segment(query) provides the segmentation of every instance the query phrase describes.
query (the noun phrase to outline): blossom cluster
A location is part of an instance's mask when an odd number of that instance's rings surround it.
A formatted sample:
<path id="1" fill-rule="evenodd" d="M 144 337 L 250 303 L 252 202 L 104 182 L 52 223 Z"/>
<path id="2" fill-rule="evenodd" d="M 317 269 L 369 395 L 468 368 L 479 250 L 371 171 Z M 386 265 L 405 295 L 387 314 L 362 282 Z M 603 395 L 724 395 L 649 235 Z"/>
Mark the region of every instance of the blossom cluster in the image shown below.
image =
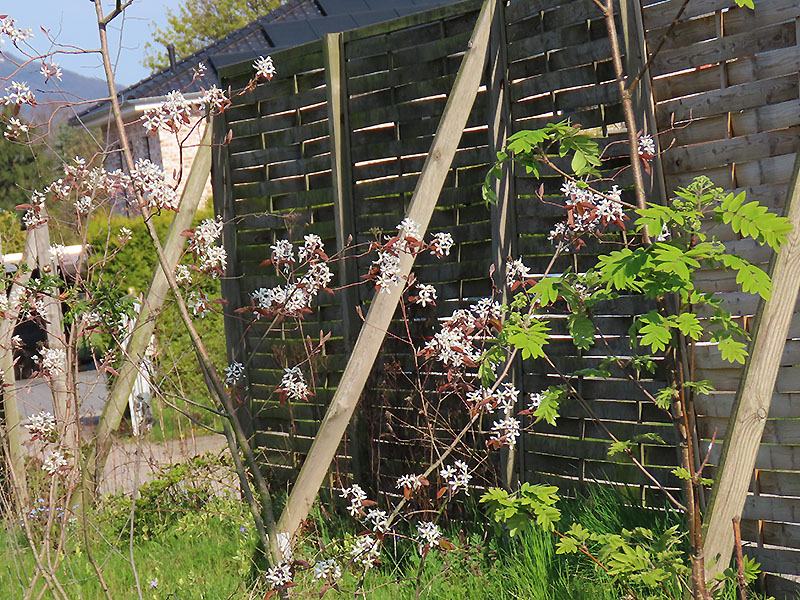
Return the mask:
<path id="1" fill-rule="evenodd" d="M 307 272 L 299 276 L 293 271 L 297 262 L 293 245 L 287 240 L 279 240 L 271 246 L 271 262 L 288 280 L 286 285 L 269 288 L 258 288 L 251 295 L 256 317 L 277 315 L 293 317 L 301 317 L 310 310 L 311 304 L 320 291 L 326 289 L 334 276 L 326 262 L 328 258 L 324 252 L 324 246 L 320 237 L 314 234 L 305 236 L 303 245 L 299 248 L 298 257 L 300 263 L 308 266 Z"/>
<path id="2" fill-rule="evenodd" d="M 132 171 L 131 177 L 135 190 L 141 194 L 148 206 L 152 209 L 163 209 L 177 211 L 179 207 L 179 198 L 176 191 L 167 183 L 164 171 L 158 166 L 147 159 L 140 158 L 136 162 Z"/>
<path id="3" fill-rule="evenodd" d="M 467 393 L 467 401 L 472 411 L 477 412 L 488 410 L 496 412 L 503 417 L 493 423 L 490 437 L 486 444 L 496 448 L 503 446 L 513 448 L 520 433 L 520 422 L 514 416 L 508 416 L 515 408 L 519 392 L 513 384 L 506 382 L 494 390 L 481 387 Z"/>
<path id="4" fill-rule="evenodd" d="M 397 488 L 404 491 L 415 491 L 421 488 L 424 484 L 424 480 L 421 475 L 413 474 L 405 474 L 398 478 L 397 483 Z"/>
<path id="5" fill-rule="evenodd" d="M 561 190 L 566 198 L 567 220 L 557 224 L 548 237 L 551 241 L 560 240 L 571 242 L 583 234 L 596 232 L 598 227 L 614 224 L 624 227 L 625 216 L 621 199 L 621 190 L 615 185 L 606 194 L 601 194 L 587 187 L 581 187 L 573 181 L 567 181 L 562 186 Z"/>
<path id="6" fill-rule="evenodd" d="M 279 388 L 275 391 L 279 391 L 286 395 L 290 400 L 297 401 L 306 400 L 310 393 L 310 391 L 300 368 L 296 366 L 284 369 L 284 371 Z"/>
<path id="7" fill-rule="evenodd" d="M 265 577 L 266 581 L 271 585 L 273 589 L 283 588 L 292 582 L 292 572 L 291 565 L 287 563 L 280 563 L 266 571 Z"/>
<path id="8" fill-rule="evenodd" d="M 245 369 L 244 365 L 239 362 L 235 361 L 225 368 L 225 384 L 232 387 L 239 381 L 244 373 Z"/>
<path id="9" fill-rule="evenodd" d="M 449 254 L 454 243 L 452 237 L 449 233 L 439 233 L 435 234 L 432 241 L 427 245 L 423 242 L 420 225 L 406 216 L 397 226 L 398 232 L 397 236 L 387 236 L 385 243 L 378 246 L 377 258 L 373 261 L 370 272 L 367 277 L 374 280 L 376 289 L 385 291 L 400 284 L 401 262 L 401 255 L 406 254 L 414 256 L 427 249 L 434 255 L 440 258 Z M 433 290 L 433 300 L 430 300 L 432 290 L 428 290 L 422 297 L 423 306 L 435 300 L 435 290 Z"/>
<path id="10" fill-rule="evenodd" d="M 434 522 L 422 521 L 417 524 L 417 538 L 419 545 L 419 549 L 421 554 L 429 549 L 439 545 L 442 537 L 441 530 Z"/>
<path id="11" fill-rule="evenodd" d="M 447 367 L 476 366 L 480 359 L 481 352 L 475 343 L 484 337 L 491 322 L 499 319 L 503 311 L 499 303 L 485 297 L 475 304 L 471 305 L 469 309 L 458 309 L 449 317 L 443 319 L 441 330 L 434 335 L 426 344 L 421 352 L 422 356 L 433 356 Z"/>
<path id="12" fill-rule="evenodd" d="M 656 152 L 655 141 L 651 135 L 640 135 L 638 139 L 638 155 L 645 158 L 651 158 L 655 156 Z"/>
<path id="13" fill-rule="evenodd" d="M 371 535 L 365 535 L 357 538 L 355 543 L 349 554 L 355 562 L 365 568 L 370 568 L 377 562 L 380 554 L 380 541 Z"/>
<path id="14" fill-rule="evenodd" d="M 24 29 L 17 27 L 14 19 L 4 15 L 0 20 L 0 36 L 4 35 L 9 37 L 15 45 L 22 43 L 27 39 L 33 38 L 34 36 L 30 28 Z"/>
<path id="15" fill-rule="evenodd" d="M 222 232 L 223 226 L 221 217 L 214 219 L 206 219 L 193 231 L 189 240 L 189 249 L 195 256 L 199 262 L 200 271 L 210 274 L 215 278 L 224 274 L 227 264 L 227 254 L 224 248 L 215 244 Z M 187 268 L 176 272 L 176 277 L 183 283 L 191 283 L 191 276 Z"/>
<path id="16" fill-rule="evenodd" d="M 8 88 L 4 90 L 3 95 L 0 95 L 0 103 L 7 105 L 12 105 L 20 106 L 25 104 L 35 106 L 36 102 L 34 93 L 30 89 L 29 85 L 25 82 L 12 81 L 8 84 Z"/>
<path id="17" fill-rule="evenodd" d="M 45 456 L 42 463 L 43 470 L 48 473 L 48 475 L 53 476 L 65 472 L 68 467 L 68 463 L 63 453 L 58 449 L 51 449 Z"/>
<path id="18" fill-rule="evenodd" d="M 363 502 L 367 500 L 367 496 L 363 489 L 358 484 L 354 484 L 347 488 L 343 488 L 340 492 L 340 497 L 349 501 L 348 512 L 354 517 L 362 513 L 363 509 Z"/>
<path id="19" fill-rule="evenodd" d="M 46 441 L 50 441 L 56 429 L 56 422 L 53 414 L 46 411 L 41 411 L 29 417 L 24 425 L 29 432 L 33 440 L 39 439 Z"/>
<path id="20" fill-rule="evenodd" d="M 264 79 L 269 81 L 274 77 L 277 72 L 273 63 L 271 56 L 264 57 L 260 56 L 253 62 L 253 67 L 256 72 L 256 79 Z"/>
<path id="21" fill-rule="evenodd" d="M 467 464 L 460 460 L 456 460 L 453 465 L 449 465 L 440 469 L 440 475 L 448 487 L 452 494 L 456 494 L 460 491 L 468 491 L 469 482 L 472 477 L 469 473 L 469 469 Z"/>
<path id="22" fill-rule="evenodd" d="M 342 578 L 342 568 L 336 560 L 332 559 L 327 559 L 325 560 L 318 560 L 314 565 L 312 569 L 312 579 L 314 582 L 323 581 L 334 583 Z"/>
<path id="23" fill-rule="evenodd" d="M 515 288 L 521 283 L 525 283 L 533 277 L 529 267 L 524 264 L 521 258 L 509 261 L 506 263 L 506 285 L 513 290 Z"/>
<path id="24" fill-rule="evenodd" d="M 30 131 L 30 127 L 19 119 L 15 117 L 10 117 L 6 126 L 6 130 L 4 133 L 5 137 L 12 140 L 21 138 L 22 136 Z"/>
<path id="25" fill-rule="evenodd" d="M 175 90 L 168 93 L 165 101 L 152 108 L 145 111 L 142 117 L 142 124 L 146 131 L 151 135 L 155 134 L 160 128 L 176 134 L 184 128 L 192 124 L 192 119 L 199 116 L 200 110 L 203 106 L 209 106 L 213 112 L 219 113 L 225 110 L 230 104 L 230 100 L 224 91 L 213 84 L 208 90 L 204 90 L 200 96 L 192 99 L 187 99 L 181 91 Z"/>
<path id="26" fill-rule="evenodd" d="M 33 360 L 38 364 L 41 373 L 47 377 L 54 377 L 65 372 L 66 366 L 66 354 L 64 350 L 59 348 L 43 348 L 38 356 L 34 356 Z"/>
<path id="27" fill-rule="evenodd" d="M 62 70 L 59 65 L 58 65 L 51 60 L 50 63 L 42 62 L 42 65 L 40 69 L 40 73 L 45 79 L 45 81 L 49 81 L 51 78 L 55 78 L 60 81 L 63 75 Z"/>

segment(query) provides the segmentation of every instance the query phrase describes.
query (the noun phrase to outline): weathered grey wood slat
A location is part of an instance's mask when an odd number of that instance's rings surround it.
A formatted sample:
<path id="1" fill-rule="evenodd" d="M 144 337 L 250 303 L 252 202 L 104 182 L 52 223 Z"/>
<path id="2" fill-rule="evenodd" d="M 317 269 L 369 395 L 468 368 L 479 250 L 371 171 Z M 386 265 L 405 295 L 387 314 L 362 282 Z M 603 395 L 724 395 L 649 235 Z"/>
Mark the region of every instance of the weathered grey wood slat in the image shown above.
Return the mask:
<path id="1" fill-rule="evenodd" d="M 695 171 L 701 169 L 717 167 L 735 162 L 750 161 L 777 155 L 793 153 L 797 146 L 797 140 L 800 133 L 800 126 L 743 136 L 725 140 L 721 140 L 679 148 L 672 148 L 664 161 L 665 173 L 674 174 L 690 170 Z"/>
<path id="2" fill-rule="evenodd" d="M 795 45 L 795 28 L 794 23 L 783 23 L 752 30 L 688 48 L 680 48 L 660 52 L 653 62 L 651 68 L 654 76 L 662 75 L 666 73 L 709 64 L 736 58 L 744 54 L 752 54 L 773 51 Z"/>

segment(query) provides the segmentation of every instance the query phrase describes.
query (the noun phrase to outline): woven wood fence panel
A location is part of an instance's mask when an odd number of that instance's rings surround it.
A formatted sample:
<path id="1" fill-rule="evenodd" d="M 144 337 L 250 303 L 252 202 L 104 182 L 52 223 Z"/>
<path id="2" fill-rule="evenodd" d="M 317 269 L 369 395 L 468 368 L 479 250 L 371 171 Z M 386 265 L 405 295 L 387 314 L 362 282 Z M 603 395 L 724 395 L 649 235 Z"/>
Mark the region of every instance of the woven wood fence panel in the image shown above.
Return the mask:
<path id="1" fill-rule="evenodd" d="M 322 41 L 274 54 L 278 77 L 235 99 L 234 105 L 217 124 L 219 132 L 233 131 L 232 143 L 215 153 L 216 204 L 225 217 L 232 278 L 224 283 L 229 344 L 242 357 L 259 347 L 247 373 L 246 400 L 253 412 L 252 427 L 266 467 L 276 479 L 291 484 L 338 383 L 361 322 L 351 307 L 354 300 L 366 311 L 374 290 L 368 285 L 319 297 L 320 311 L 306 323 L 307 332 L 332 331 L 323 356 L 314 358 L 315 396 L 307 403 L 280 403 L 274 391 L 284 367 L 298 363 L 303 354 L 299 332 L 287 321 L 260 343 L 268 323 L 251 324 L 234 315 L 256 289 L 280 284 L 271 266 L 261 266 L 276 239 L 319 233 L 330 251 L 351 235 L 358 244 L 392 232 L 404 216 L 480 8 L 478 0 L 471 0 L 343 34 L 336 53 Z M 726 187 L 749 187 L 756 198 L 779 208 L 791 169 L 798 120 L 798 59 L 795 33 L 796 3 L 776 0 L 747 26 L 739 10 L 719 12 L 717 2 L 694 0 L 663 52 L 651 67 L 660 130 L 669 129 L 670 114 L 690 125 L 676 129 L 664 163 L 668 190 L 704 172 Z M 501 36 L 494 30 L 492 46 L 500 49 L 508 134 L 568 118 L 597 134 L 612 159 L 603 165 L 610 177 L 626 164 L 626 136 L 610 58 L 610 47 L 600 12 L 591 1 L 516 0 L 505 7 Z M 451 232 L 457 245 L 443 262 L 423 255 L 414 270 L 420 281 L 434 284 L 444 301 L 436 308 L 412 308 L 413 336 L 436 326 L 436 319 L 491 293 L 492 241 L 500 231 L 514 231 L 510 252 L 540 274 L 553 254 L 548 234 L 564 214 L 535 195 L 543 180 L 545 201 L 559 202 L 562 179 L 555 173 L 545 173 L 541 182 L 518 172 L 513 178 L 515 208 L 509 222 L 501 222 L 481 201 L 480 185 L 496 149 L 492 140 L 494 83 L 488 73 L 472 111 L 430 228 Z M 525 481 L 554 481 L 566 491 L 593 481 L 626 488 L 641 502 L 663 506 L 664 501 L 631 464 L 608 458 L 608 431 L 624 439 L 656 432 L 667 444 L 641 443 L 635 451 L 667 488 L 679 488 L 670 472 L 677 459 L 673 427 L 644 397 L 644 393 L 618 374 L 616 379 L 583 378 L 574 382 L 603 422 L 596 424 L 577 403 L 564 405 L 558 427 L 540 426 L 522 436 L 518 447 L 517 476 Z M 350 478 L 391 494 L 397 475 L 414 471 L 429 458 L 430 447 L 420 442 L 421 411 L 405 380 L 414 362 L 405 345 L 388 337 L 331 476 L 331 484 Z M 798 546 L 799 507 L 787 495 L 800 496 L 796 449 L 791 438 L 794 372 L 790 362 L 799 342 L 790 341 L 758 473 L 759 494 L 750 499 L 744 530 L 751 540 L 760 537 L 759 559 L 774 572 L 795 573 L 787 554 L 766 545 Z M 608 340 L 583 353 L 576 350 L 566 331 L 566 306 L 554 309 L 550 354 L 560 372 L 594 366 L 607 355 L 625 353 L 632 316 L 650 309 L 640 298 L 622 298 L 600 314 L 598 321 Z M 698 362 L 722 392 L 700 402 L 699 428 L 706 437 L 714 427 L 724 436 L 723 417 L 730 408 L 739 370 L 725 369 L 712 349 L 700 348 Z M 514 374 L 524 409 L 528 394 L 560 381 L 556 372 L 541 360 L 521 365 Z M 658 39 L 681 4 L 670 0 L 642 9 L 649 45 Z M 584 269 L 609 247 L 594 242 L 585 249 L 558 259 L 553 272 Z M 242 90 L 253 73 L 249 62 L 222 69 L 223 85 Z M 343 146 L 341 177 L 347 193 L 337 192 L 330 152 L 338 135 Z M 751 296 L 727 293 L 728 303 L 751 315 L 757 306 Z M 703 278 L 716 289 L 733 290 L 732 282 L 710 272 Z M 619 26 L 633 46 L 644 42 L 621 16 Z M 741 252 L 766 262 L 762 249 L 737 243 Z M 357 277 L 367 272 L 372 257 L 363 257 L 353 269 Z M 328 98 L 341 93 L 343 111 L 334 115 Z M 333 71 L 341 73 L 341 86 L 328 90 Z M 631 55 L 627 69 L 638 70 L 644 59 Z M 659 375 L 643 383 L 651 391 L 661 387 Z M 501 470 L 489 468 L 484 476 L 490 481 Z M 625 171 L 617 181 L 630 188 Z M 454 409 L 452 427 L 460 423 Z"/>
<path id="2" fill-rule="evenodd" d="M 703 174 L 725 189 L 746 191 L 749 199 L 755 199 L 782 212 L 800 137 L 800 38 L 800 4 L 794 0 L 757 1 L 755 11 L 733 7 L 721 0 L 696 0 L 690 3 L 652 65 L 653 89 L 659 130 L 670 131 L 661 137 L 662 147 L 668 148 L 663 159 L 667 190 L 684 185 Z M 786 346 L 742 524 L 743 537 L 757 547 L 749 550 L 769 572 L 800 575 L 800 485 L 800 323 L 800 316 L 795 314 Z M 698 427 L 702 436 L 708 440 L 716 429 L 718 439 L 725 437 L 727 421 L 742 371 L 722 361 L 715 347 L 706 346 L 697 349 L 697 379 L 711 379 L 719 392 L 697 399 Z M 751 324 L 758 305 L 757 297 L 737 292 L 734 278 L 711 271 L 702 274 L 705 288 L 723 293 L 730 309 L 739 314 L 746 325 Z M 649 49 L 657 46 L 683 2 L 672 0 L 663 3 L 646 3 L 642 12 Z M 771 256 L 769 248 L 736 238 L 725 240 L 738 253 L 765 269 Z M 781 581 L 773 580 L 770 593 L 781 593 Z M 712 456 L 717 459 L 722 448 L 719 443 Z"/>

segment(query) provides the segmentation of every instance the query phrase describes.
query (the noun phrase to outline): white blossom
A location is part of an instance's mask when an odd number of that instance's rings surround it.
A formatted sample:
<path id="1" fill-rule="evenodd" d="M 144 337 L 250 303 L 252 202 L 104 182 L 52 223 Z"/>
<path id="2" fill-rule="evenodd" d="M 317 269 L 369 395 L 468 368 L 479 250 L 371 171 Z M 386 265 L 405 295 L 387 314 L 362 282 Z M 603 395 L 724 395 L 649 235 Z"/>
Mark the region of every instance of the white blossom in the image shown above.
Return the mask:
<path id="1" fill-rule="evenodd" d="M 640 135 L 638 141 L 638 154 L 641 156 L 645 155 L 650 156 L 654 156 L 656 153 L 655 143 L 653 137 L 650 135 Z"/>
<path id="2" fill-rule="evenodd" d="M 271 586 L 274 589 L 281 588 L 292 582 L 291 564 L 281 563 L 269 569 L 268 569 L 264 576 L 266 580 Z"/>
<path id="3" fill-rule="evenodd" d="M 441 258 L 441 257 L 450 255 L 450 251 L 454 243 L 451 233 L 441 232 L 435 234 L 433 239 L 430 244 L 431 254 Z"/>
<path id="4" fill-rule="evenodd" d="M 209 246 L 200 257 L 200 269 L 206 273 L 210 273 L 216 278 L 220 271 L 224 273 L 227 266 L 227 254 L 225 249 L 220 246 Z"/>
<path id="5" fill-rule="evenodd" d="M 516 389 L 512 383 L 503 383 L 501 387 L 497 392 L 498 401 L 495 408 L 504 412 L 513 410 L 516 403 L 516 400 L 519 394 L 519 390 Z"/>
<path id="6" fill-rule="evenodd" d="M 40 74 L 44 77 L 46 81 L 54 77 L 60 81 L 62 78 L 62 70 L 59 65 L 51 61 L 49 64 L 44 61 L 40 69 Z"/>
<path id="7" fill-rule="evenodd" d="M 310 393 L 300 368 L 296 366 L 285 369 L 280 383 L 280 389 L 292 400 L 296 401 L 305 400 Z"/>
<path id="8" fill-rule="evenodd" d="M 56 424 L 54 416 L 51 412 L 41 411 L 28 418 L 24 425 L 31 435 L 33 439 L 40 439 L 47 440 L 55 432 Z"/>
<path id="9" fill-rule="evenodd" d="M 28 104 L 32 106 L 36 104 L 35 97 L 29 86 L 26 82 L 22 82 L 12 81 L 4 91 L 6 92 L 0 97 L 0 102 L 6 105 L 19 105 Z"/>
<path id="10" fill-rule="evenodd" d="M 204 62 L 200 61 L 197 66 L 193 68 L 193 72 L 196 78 L 200 78 L 206 75 L 207 67 Z"/>
<path id="11" fill-rule="evenodd" d="M 194 290 L 189 296 L 187 303 L 188 308 L 192 311 L 193 315 L 203 317 L 208 313 L 211 312 L 210 301 L 203 291 Z"/>
<path id="12" fill-rule="evenodd" d="M 342 578 L 342 568 L 335 559 L 319 560 L 314 565 L 312 569 L 312 580 L 315 582 L 324 580 L 330 582 L 335 582 Z"/>
<path id="13" fill-rule="evenodd" d="M 256 78 L 262 78 L 268 81 L 272 79 L 277 72 L 274 66 L 271 56 L 264 57 L 260 56 L 253 62 L 253 67 L 256 71 Z"/>
<path id="14" fill-rule="evenodd" d="M 512 417 L 493 422 L 492 429 L 492 435 L 489 439 L 490 442 L 494 442 L 502 446 L 507 446 L 514 449 L 516 441 L 520 434 L 520 422 Z"/>
<path id="15" fill-rule="evenodd" d="M 469 482 L 472 477 L 469 473 L 468 465 L 464 462 L 460 460 L 456 460 L 453 465 L 444 467 L 440 471 L 440 475 L 453 494 L 457 493 L 461 490 L 467 491 Z"/>
<path id="16" fill-rule="evenodd" d="M 508 287 L 512 287 L 515 283 L 527 280 L 533 276 L 529 267 L 525 266 L 521 258 L 511 261 L 509 261 L 506 266 L 506 283 Z"/>
<path id="17" fill-rule="evenodd" d="M 88 214 L 92 210 L 93 206 L 93 200 L 90 196 L 86 195 L 79 198 L 74 203 L 76 210 L 79 214 Z"/>
<path id="18" fill-rule="evenodd" d="M 6 138 L 13 139 L 19 138 L 23 134 L 28 133 L 30 129 L 28 125 L 24 123 L 19 119 L 15 117 L 10 117 L 5 130 L 4 134 Z"/>
<path id="19" fill-rule="evenodd" d="M 129 228 L 125 227 L 121 227 L 118 233 L 117 238 L 120 244 L 124 244 L 132 239 L 132 232 Z"/>
<path id="20" fill-rule="evenodd" d="M 66 246 L 59 244 L 49 246 L 49 253 L 51 261 L 59 262 L 63 260 L 65 256 L 66 252 Z"/>
<path id="21" fill-rule="evenodd" d="M 15 26 L 15 19 L 6 16 L 0 19 L 0 35 L 8 36 L 15 45 L 23 42 L 27 39 L 34 38 L 33 34 L 30 28 L 26 29 L 22 29 Z M 0 38 L 0 42 L 5 41 Z"/>
<path id="22" fill-rule="evenodd" d="M 389 529 L 388 515 L 386 511 L 377 509 L 370 509 L 366 515 L 366 519 L 370 524 L 372 531 L 376 533 L 386 533 Z"/>
<path id="23" fill-rule="evenodd" d="M 367 499 L 367 496 L 363 489 L 358 484 L 354 484 L 347 488 L 342 488 L 339 496 L 350 501 L 348 508 L 349 514 L 354 517 L 360 514 L 362 509 L 363 501 Z"/>
<path id="24" fill-rule="evenodd" d="M 198 100 L 198 103 L 202 105 L 208 105 L 211 111 L 222 112 L 230 105 L 230 100 L 227 96 L 224 90 L 220 89 L 214 84 L 209 89 L 204 91 L 202 95 Z"/>
<path id="25" fill-rule="evenodd" d="M 294 249 L 291 243 L 288 240 L 283 239 L 277 240 L 275 244 L 271 245 L 271 259 L 279 271 L 290 272 L 293 264 L 295 264 Z"/>
<path id="26" fill-rule="evenodd" d="M 66 354 L 64 350 L 59 348 L 43 348 L 38 356 L 34 356 L 33 360 L 37 363 L 43 375 L 53 377 L 65 372 L 66 366 Z M 42 312 L 37 306 L 37 312 Z"/>
<path id="27" fill-rule="evenodd" d="M 470 310 L 475 316 L 477 318 L 485 322 L 487 322 L 492 319 L 500 320 L 501 319 L 503 311 L 502 305 L 497 301 L 490 298 L 482 298 L 476 303 L 470 306 Z"/>
<path id="28" fill-rule="evenodd" d="M 176 266 L 175 273 L 175 278 L 177 282 L 182 285 L 187 285 L 191 284 L 192 280 L 192 276 L 191 271 L 188 265 L 180 264 Z"/>
<path id="29" fill-rule="evenodd" d="M 538 409 L 542 402 L 546 398 L 546 394 L 543 390 L 542 392 L 530 393 L 529 398 L 529 402 L 527 410 L 532 412 Z"/>
<path id="30" fill-rule="evenodd" d="M 244 373 L 245 369 L 244 365 L 239 362 L 235 361 L 225 368 L 225 382 L 228 386 L 232 386 L 236 384 L 241 378 Z"/>
<path id="31" fill-rule="evenodd" d="M 147 159 L 138 159 L 130 176 L 132 182 L 137 191 L 142 194 L 151 209 L 164 209 L 178 211 L 179 199 L 175 190 L 166 183 L 166 177 L 162 169 Z"/>
<path id="32" fill-rule="evenodd" d="M 414 491 L 422 487 L 422 476 L 415 474 L 405 474 L 398 478 L 397 483 L 397 488 L 402 490 L 407 489 Z"/>
<path id="33" fill-rule="evenodd" d="M 201 252 L 207 247 L 213 244 L 219 238 L 222 233 L 223 227 L 223 223 L 220 216 L 214 219 L 204 219 L 197 228 L 195 228 L 189 240 L 189 249 L 194 252 Z"/>
<path id="34" fill-rule="evenodd" d="M 142 120 L 143 126 L 149 133 L 153 134 L 160 128 L 176 133 L 191 123 L 191 119 L 194 109 L 193 103 L 189 102 L 180 91 L 174 90 L 167 94 L 166 100 L 155 107 L 145 111 Z"/>
<path id="35" fill-rule="evenodd" d="M 423 238 L 420 232 L 420 225 L 410 218 L 406 217 L 396 226 L 399 231 L 399 235 L 401 238 L 405 238 L 409 237 L 419 241 Z"/>
<path id="36" fill-rule="evenodd" d="M 417 524 L 417 539 L 419 543 L 419 547 L 420 553 L 423 553 L 425 550 L 439 545 L 442 535 L 439 526 L 432 522 L 424 521 Z"/>
<path id="37" fill-rule="evenodd" d="M 357 538 L 353 548 L 351 549 L 350 554 L 354 561 L 359 564 L 364 568 L 369 568 L 375 564 L 380 554 L 380 542 L 375 538 L 370 535 L 365 535 Z"/>
<path id="38" fill-rule="evenodd" d="M 298 257 L 301 263 L 308 260 L 312 260 L 315 256 L 317 252 L 324 252 L 324 245 L 320 236 L 313 234 L 304 235 L 304 244 L 298 251 Z"/>
<path id="39" fill-rule="evenodd" d="M 435 304 L 435 300 L 437 299 L 437 293 L 435 288 L 433 285 L 425 284 L 418 284 L 417 286 L 418 292 L 414 303 L 425 307 L 429 304 Z"/>
<path id="40" fill-rule="evenodd" d="M 400 256 L 394 252 L 386 250 L 386 251 L 379 251 L 377 260 L 373 261 L 373 265 L 378 268 L 378 274 L 376 280 L 376 287 L 383 291 L 395 286 L 399 284 L 400 266 Z"/>
<path id="41" fill-rule="evenodd" d="M 57 449 L 51 449 L 44 458 L 42 464 L 42 469 L 48 473 L 48 475 L 52 476 L 64 470 L 68 465 L 67 461 L 61 451 Z"/>

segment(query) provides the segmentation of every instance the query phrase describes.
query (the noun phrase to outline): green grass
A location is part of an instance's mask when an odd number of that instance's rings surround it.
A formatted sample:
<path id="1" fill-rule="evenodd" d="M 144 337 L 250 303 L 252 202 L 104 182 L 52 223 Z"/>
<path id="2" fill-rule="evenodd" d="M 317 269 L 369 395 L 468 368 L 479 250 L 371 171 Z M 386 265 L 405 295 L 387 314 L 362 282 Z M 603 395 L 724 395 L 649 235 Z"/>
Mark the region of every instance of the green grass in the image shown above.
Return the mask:
<path id="1" fill-rule="evenodd" d="M 445 525 L 445 535 L 458 548 L 447 553 L 432 551 L 422 560 L 413 540 L 386 538 L 380 564 L 360 581 L 360 574 L 348 569 L 337 589 L 329 588 L 324 598 L 364 597 L 377 600 L 416 598 L 459 600 L 622 600 L 626 592 L 585 557 L 555 554 L 556 537 L 535 527 L 513 540 L 491 528 L 476 511 L 471 522 Z M 178 470 L 145 489 L 137 503 L 137 518 L 133 541 L 133 552 L 144 599 L 182 600 L 263 598 L 268 589 L 255 575 L 256 538 L 247 512 L 238 499 L 210 497 L 202 491 L 185 490 L 185 471 Z M 138 599 L 129 556 L 129 498 L 110 498 L 89 519 L 92 552 L 101 566 L 114 600 Z M 596 531 L 611 531 L 642 525 L 661 532 L 678 518 L 666 512 L 625 506 L 624 498 L 608 493 L 595 493 L 579 501 L 563 501 L 563 527 L 575 520 Z M 65 551 L 57 574 L 71 598 L 91 600 L 105 598 L 87 556 L 80 526 L 71 526 Z M 0 540 L 0 597 L 4 599 L 22 598 L 34 566 L 20 531 L 9 523 Z M 351 519 L 336 517 L 318 505 L 313 524 L 319 539 L 336 553 L 346 554 L 357 531 Z M 311 571 L 298 568 L 290 597 L 319 598 L 320 583 L 311 583 Z M 296 556 L 313 562 L 320 546 L 307 543 Z M 667 594 L 640 595 L 650 600 L 669 600 Z M 673 598 L 683 597 L 675 584 L 667 586 Z"/>

